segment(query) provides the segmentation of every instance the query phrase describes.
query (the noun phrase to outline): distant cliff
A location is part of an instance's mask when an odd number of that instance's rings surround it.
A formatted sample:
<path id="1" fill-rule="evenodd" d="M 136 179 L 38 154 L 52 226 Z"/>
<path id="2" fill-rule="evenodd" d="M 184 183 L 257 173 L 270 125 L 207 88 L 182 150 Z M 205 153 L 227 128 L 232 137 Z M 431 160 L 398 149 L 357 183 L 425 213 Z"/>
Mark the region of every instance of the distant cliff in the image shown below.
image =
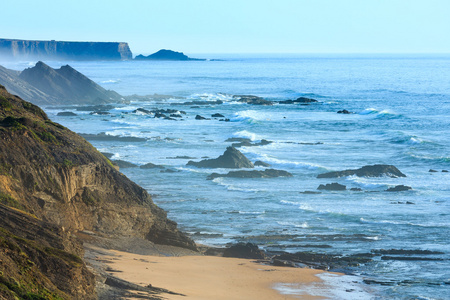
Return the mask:
<path id="1" fill-rule="evenodd" d="M 66 60 L 127 60 L 132 59 L 132 53 L 127 43 L 113 42 L 82 42 L 50 41 L 17 40 L 13 39 L 0 39 L 0 58 L 9 59 L 22 59 L 45 60 L 53 60 L 57 59 Z"/>
<path id="2" fill-rule="evenodd" d="M 28 68 L 21 72 L 7 69 L 0 65 L 0 84 L 6 87 L 8 91 L 26 100 L 38 105 L 84 104 L 102 104 L 112 102 L 122 102 L 124 97 L 113 91 L 104 89 L 93 81 L 68 65 L 62 67 L 58 69 L 53 69 L 44 63 L 39 61 L 34 67 Z"/>
<path id="3" fill-rule="evenodd" d="M 170 50 L 162 49 L 157 52 L 147 56 L 141 55 L 136 56 L 134 60 L 163 60 L 182 61 L 204 61 L 205 59 L 190 58 L 183 53 Z"/>

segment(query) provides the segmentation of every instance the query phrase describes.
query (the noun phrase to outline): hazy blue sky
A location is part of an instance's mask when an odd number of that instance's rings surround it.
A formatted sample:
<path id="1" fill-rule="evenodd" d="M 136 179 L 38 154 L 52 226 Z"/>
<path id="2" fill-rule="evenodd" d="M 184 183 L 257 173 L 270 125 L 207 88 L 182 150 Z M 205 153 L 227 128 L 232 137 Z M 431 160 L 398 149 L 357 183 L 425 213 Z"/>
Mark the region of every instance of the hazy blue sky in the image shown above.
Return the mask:
<path id="1" fill-rule="evenodd" d="M 121 41 L 128 42 L 134 54 L 151 53 L 163 48 L 192 53 L 391 53 L 450 53 L 450 0 L 172 0 L 111 0 L 107 1 L 89 0 L 64 1 L 59 0 L 3 0 L 1 7 L 3 13 L 0 19 L 0 38 L 84 41 Z"/>

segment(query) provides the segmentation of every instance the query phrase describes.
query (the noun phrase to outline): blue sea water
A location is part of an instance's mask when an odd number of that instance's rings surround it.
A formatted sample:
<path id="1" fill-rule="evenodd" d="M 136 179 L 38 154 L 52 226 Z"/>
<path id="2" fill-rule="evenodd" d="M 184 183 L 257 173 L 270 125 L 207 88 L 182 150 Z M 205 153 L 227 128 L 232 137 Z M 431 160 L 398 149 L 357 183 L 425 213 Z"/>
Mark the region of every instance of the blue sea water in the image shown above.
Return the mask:
<path id="1" fill-rule="evenodd" d="M 53 67 L 69 64 L 104 87 L 126 95 L 166 94 L 173 97 L 152 101 L 133 101 L 110 110 L 111 115 L 94 115 L 73 110 L 77 117 L 61 117 L 56 115 L 62 108 L 47 107 L 46 111 L 52 119 L 79 133 L 106 133 L 111 135 L 145 137 L 148 141 L 135 143 L 91 141 L 100 151 L 114 153 L 113 159 L 122 159 L 140 165 L 150 162 L 163 165 L 178 172 L 162 174 L 159 169 L 121 169 L 123 173 L 148 190 L 157 204 L 199 243 L 221 247 L 231 242 L 251 241 L 268 250 L 299 251 L 348 255 L 383 249 L 430 250 L 445 254 L 415 255 L 439 260 L 381 260 L 378 255 L 373 262 L 346 270 L 359 278 L 349 282 L 365 279 L 388 283 L 366 285 L 371 292 L 365 296 L 355 292 L 324 296 L 334 299 L 449 299 L 450 174 L 441 170 L 450 170 L 450 56 L 442 55 L 223 55 L 193 56 L 222 59 L 218 61 L 155 62 L 149 61 L 101 62 L 47 62 Z M 221 178 L 205 180 L 213 172 L 225 173 L 229 170 L 198 169 L 185 164 L 191 159 L 216 158 L 231 144 L 227 138 L 245 137 L 257 142 L 264 139 L 274 142 L 265 146 L 238 148 L 252 161 L 261 160 L 270 164 L 272 168 L 286 170 L 294 175 L 290 178 L 256 179 Z M 357 168 L 374 164 L 393 164 L 408 177 L 404 178 L 361 178 L 354 176 L 332 179 L 316 179 L 317 175 L 323 172 Z M 252 94 L 274 101 L 310 97 L 320 102 L 309 105 L 286 105 L 260 106 L 238 103 L 231 95 Z M 164 120 L 132 112 L 138 108 L 178 109 L 187 112 L 183 121 Z M 349 188 L 362 188 L 362 192 L 345 191 L 316 194 L 301 194 L 305 191 L 315 191 L 319 185 L 338 181 Z M 193 100 L 212 101 L 221 100 L 225 103 L 202 106 L 183 105 L 179 103 Z M 209 118 L 214 112 L 224 115 L 231 122 L 222 122 L 216 119 L 195 120 L 196 114 Z M 385 189 L 402 184 L 413 187 L 410 191 L 391 193 Z M 280 287 L 285 292 L 299 293 L 297 288 Z M 23 69 L 29 63 L 18 63 L 14 68 Z M 337 114 L 342 108 L 355 113 Z"/>

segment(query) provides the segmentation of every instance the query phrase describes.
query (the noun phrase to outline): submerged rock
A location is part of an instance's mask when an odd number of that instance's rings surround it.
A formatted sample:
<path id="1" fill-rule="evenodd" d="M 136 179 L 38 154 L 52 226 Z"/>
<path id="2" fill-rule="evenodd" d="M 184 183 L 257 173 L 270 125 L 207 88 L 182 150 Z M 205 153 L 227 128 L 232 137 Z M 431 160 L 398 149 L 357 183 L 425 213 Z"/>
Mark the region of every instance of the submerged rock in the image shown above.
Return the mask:
<path id="1" fill-rule="evenodd" d="M 353 113 L 345 109 L 343 110 L 341 110 L 336 113 L 343 114 L 351 114 Z"/>
<path id="2" fill-rule="evenodd" d="M 373 165 L 365 166 L 359 169 L 353 169 L 341 171 L 331 172 L 320 174 L 316 178 L 334 178 L 339 177 L 350 176 L 355 175 L 359 177 L 379 177 L 386 176 L 394 178 L 401 177 L 406 177 L 406 175 L 399 171 L 395 166 L 391 165 L 383 165 Z"/>
<path id="3" fill-rule="evenodd" d="M 196 167 L 201 168 L 237 168 L 235 169 L 244 168 L 254 168 L 253 163 L 249 160 L 238 150 L 232 147 L 228 147 L 224 153 L 224 154 L 215 159 L 211 159 L 203 160 L 199 162 L 189 161 L 187 165 Z"/>
<path id="4" fill-rule="evenodd" d="M 346 186 L 338 183 L 333 183 L 329 184 L 325 184 L 327 185 L 320 184 L 318 188 L 317 189 L 319 190 L 323 190 L 338 191 L 346 190 Z"/>
<path id="5" fill-rule="evenodd" d="M 256 170 L 248 171 L 230 171 L 230 172 L 226 174 L 222 174 L 214 173 L 208 176 L 207 179 L 210 180 L 221 177 L 244 178 L 267 178 L 286 177 L 290 177 L 294 176 L 290 173 L 286 171 L 273 169 L 267 169 L 263 171 Z"/>

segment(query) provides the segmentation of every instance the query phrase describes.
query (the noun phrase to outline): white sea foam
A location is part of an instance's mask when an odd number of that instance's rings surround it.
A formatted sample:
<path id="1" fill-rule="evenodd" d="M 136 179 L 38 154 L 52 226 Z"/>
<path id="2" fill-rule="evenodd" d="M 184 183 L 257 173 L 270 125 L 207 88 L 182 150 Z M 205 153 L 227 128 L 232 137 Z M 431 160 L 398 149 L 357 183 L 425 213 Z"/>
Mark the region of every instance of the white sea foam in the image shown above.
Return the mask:
<path id="1" fill-rule="evenodd" d="M 321 273 L 317 275 L 315 275 L 323 281 L 306 284 L 278 283 L 274 287 L 277 291 L 283 295 L 309 295 L 319 297 L 323 297 L 327 299 L 345 300 L 349 299 L 364 300 L 376 299 L 364 285 L 360 277 L 348 275 L 338 275 L 330 273 Z"/>
<path id="2" fill-rule="evenodd" d="M 308 228 L 309 226 L 307 222 L 304 222 L 300 224 L 298 223 L 293 222 L 289 222 L 277 221 L 277 224 L 284 226 L 294 227 L 299 228 Z"/>
<path id="3" fill-rule="evenodd" d="M 118 83 L 121 81 L 117 79 L 113 80 L 115 79 L 111 79 L 109 80 L 104 80 L 99 82 L 102 84 L 113 84 Z"/>
<path id="4" fill-rule="evenodd" d="M 280 117 L 278 116 L 274 113 L 263 112 L 254 110 L 245 110 L 235 113 L 234 116 L 230 119 L 233 121 L 251 121 L 249 122 L 256 121 L 269 121 Z"/>
<path id="5" fill-rule="evenodd" d="M 279 159 L 270 156 L 265 154 L 261 154 L 258 158 L 260 160 L 268 163 L 272 165 L 273 166 L 283 167 L 297 169 L 302 169 L 315 170 L 323 167 L 319 165 L 311 163 L 303 162 L 298 162 Z"/>
<path id="6" fill-rule="evenodd" d="M 126 106 L 122 107 L 116 107 L 112 110 L 121 111 L 132 111 L 137 109 L 139 107 L 137 106 Z"/>
<path id="7" fill-rule="evenodd" d="M 250 132 L 246 130 L 241 130 L 243 131 L 234 132 L 232 136 L 238 138 L 247 138 L 251 140 L 251 141 L 260 140 L 261 138 L 257 134 Z"/>
<path id="8" fill-rule="evenodd" d="M 448 224 L 420 224 L 404 221 L 384 220 L 368 220 L 364 218 L 360 218 L 361 223 L 376 224 L 385 224 L 400 225 L 419 226 L 417 227 L 433 228 L 440 227 L 444 228 L 448 228 Z"/>

